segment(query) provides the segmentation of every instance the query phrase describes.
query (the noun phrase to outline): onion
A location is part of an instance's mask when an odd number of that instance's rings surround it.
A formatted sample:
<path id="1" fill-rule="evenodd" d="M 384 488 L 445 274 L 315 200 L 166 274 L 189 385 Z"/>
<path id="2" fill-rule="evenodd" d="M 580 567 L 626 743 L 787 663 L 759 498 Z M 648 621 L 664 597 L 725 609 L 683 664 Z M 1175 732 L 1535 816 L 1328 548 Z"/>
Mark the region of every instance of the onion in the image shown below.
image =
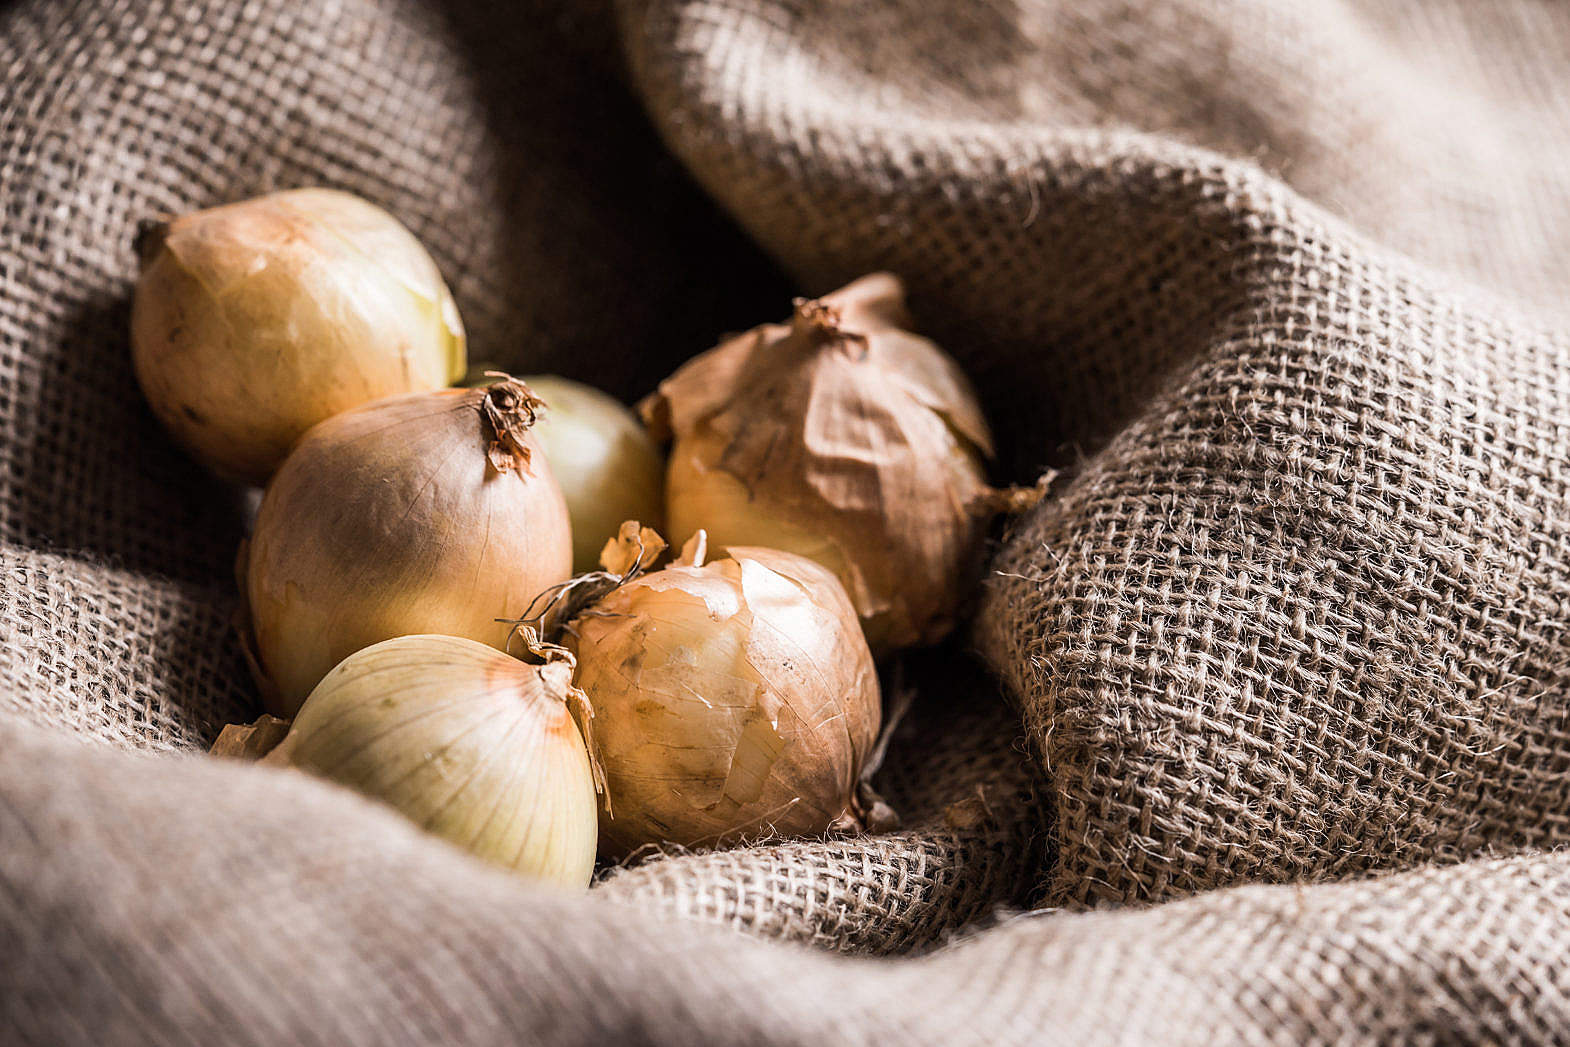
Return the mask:
<path id="1" fill-rule="evenodd" d="M 558 376 L 529 376 L 525 380 L 547 407 L 533 431 L 563 491 L 572 523 L 574 539 L 574 570 L 581 573 L 595 570 L 602 545 L 626 519 L 637 519 L 658 528 L 662 514 L 664 461 L 642 424 L 623 403 L 593 387 Z"/>
<path id="2" fill-rule="evenodd" d="M 910 332 L 900 283 L 890 274 L 873 274 L 818 301 L 799 300 L 789 325 L 764 325 L 694 358 L 665 381 L 643 407 L 651 428 L 674 436 L 667 478 L 666 520 L 678 542 L 702 527 L 716 545 L 757 545 L 797 552 L 825 566 L 844 583 L 875 653 L 939 640 L 953 628 L 961 604 L 979 575 L 989 512 L 1003 503 L 985 481 L 992 440 L 972 390 L 955 363 L 933 343 Z"/>
<path id="3" fill-rule="evenodd" d="M 482 390 L 451 389 L 385 399 L 336 416 L 309 431 L 276 474 L 263 499 L 250 544 L 246 580 L 256 654 L 270 711 L 289 717 L 328 670 L 354 651 L 391 637 L 421 632 L 462 636 L 505 650 L 510 626 L 495 619 L 519 615 L 537 593 L 571 575 L 571 531 L 560 491 L 528 428 L 537 402 L 524 383 L 506 379 Z"/>
<path id="4" fill-rule="evenodd" d="M 413 235 L 388 213 L 346 192 L 303 188 L 190 214 L 147 229 L 137 242 L 143 265 L 131 315 L 133 361 L 139 382 L 158 419 L 193 455 L 223 475 L 255 483 L 265 482 L 298 438 L 314 424 L 357 405 L 394 394 L 442 388 L 465 372 L 465 337 L 456 306 L 435 264 Z"/>
<path id="5" fill-rule="evenodd" d="M 579 658 L 578 680 L 594 709 L 612 810 L 601 815 L 601 853 L 618 858 L 645 844 L 665 842 L 688 846 L 748 841 L 776 834 L 797 836 L 864 827 L 858 781 L 877 734 L 882 709 L 873 661 L 847 597 L 834 576 L 809 559 L 773 550 L 731 547 L 725 559 L 703 564 L 700 537 L 677 564 L 623 583 L 570 623 L 567 642 Z"/>
<path id="6" fill-rule="evenodd" d="M 296 766 L 348 786 L 395 807 L 417 824 L 486 860 L 544 881 L 583 888 L 592 874 L 597 835 L 596 770 L 574 715 L 589 723 L 582 693 L 572 686 L 572 657 L 560 648 L 537 646 L 543 664 L 529 664 L 472 641 L 448 636 L 418 635 L 387 640 L 355 653 L 334 668 L 310 693 L 285 740 L 267 761 Z"/>

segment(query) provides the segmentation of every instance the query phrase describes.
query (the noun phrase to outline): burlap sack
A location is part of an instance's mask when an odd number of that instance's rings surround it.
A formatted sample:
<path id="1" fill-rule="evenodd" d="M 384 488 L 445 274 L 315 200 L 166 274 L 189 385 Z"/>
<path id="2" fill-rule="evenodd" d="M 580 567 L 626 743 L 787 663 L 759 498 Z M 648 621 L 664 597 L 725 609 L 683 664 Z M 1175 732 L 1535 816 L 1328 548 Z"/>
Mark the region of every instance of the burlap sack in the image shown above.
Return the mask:
<path id="1" fill-rule="evenodd" d="M 1570 16 L 1541 3 L 967 3 L 648 0 L 609 6 L 348 0 L 332 4 L 18 0 L 0 13 L 0 652 L 0 1017 L 22 1042 L 1068 1042 L 1549 1041 L 1570 1029 L 1570 865 L 1562 855 L 1570 750 L 1570 316 L 1559 301 L 1570 266 Z M 778 314 L 786 298 L 883 266 L 906 277 L 920 321 L 973 372 L 1001 432 L 1010 478 L 1058 466 L 1066 476 L 999 549 L 972 631 L 1017 712 L 970 669 L 922 673 L 923 692 L 881 784 L 910 815 L 900 833 L 669 857 L 610 872 L 584 897 L 546 894 L 489 871 L 348 794 L 297 776 L 182 755 L 255 706 L 228 632 L 238 501 L 171 448 L 138 400 L 125 355 L 131 233 L 138 219 L 306 182 L 353 188 L 399 213 L 431 247 L 453 284 L 479 356 L 525 370 L 562 369 L 634 395 L 719 332 Z M 1122 913 L 998 915 L 1021 906 L 1157 901 L 1199 891 L 1205 896 Z M 845 960 L 788 945 L 917 957 Z"/>
<path id="2" fill-rule="evenodd" d="M 903 818 L 899 831 L 827 841 L 790 842 L 688 855 L 671 855 L 607 872 L 596 888 L 598 896 L 775 939 L 806 943 L 840 952 L 883 955 L 921 951 L 1002 908 L 1025 907 L 1031 900 L 1046 862 L 1046 826 L 1017 718 L 997 700 L 995 686 L 965 660 L 946 666 L 929 657 L 913 660 L 908 676 L 923 680 L 923 702 L 899 725 L 877 783 L 881 794 Z"/>
<path id="3" fill-rule="evenodd" d="M 813 287 L 880 265 L 906 275 L 923 322 L 966 358 L 1007 427 L 1019 469 L 1072 449 L 1073 480 L 1022 527 L 996 562 L 976 635 L 1019 703 L 1052 786 L 1061 851 L 1048 896 L 1064 903 L 1156 899 L 1242 881 L 1308 881 L 1568 839 L 1570 684 L 1570 343 L 1559 306 L 1570 270 L 1570 113 L 1549 103 L 1570 91 L 1570 19 L 1511 5 L 1153 5 L 1034 5 L 1013 14 L 959 4 L 941 28 L 922 5 L 799 5 L 774 22 L 718 3 L 678 5 L 627 19 L 640 85 L 678 152 L 748 229 Z M 1304 195 L 1246 165 L 1172 141 L 1256 152 Z M 1079 123 L 1152 127 L 1162 138 L 1110 130 L 1059 130 Z"/>
<path id="4" fill-rule="evenodd" d="M 6 889 L 0 909 L 0 1010 L 22 1043 L 421 1045 L 586 1044 L 1106 1044 L 1555 1042 L 1570 1025 L 1570 981 L 1564 960 L 1570 855 L 1528 856 L 1419 871 L 1363 884 L 1237 888 L 1144 911 L 1049 915 L 1016 920 L 917 960 L 851 960 L 659 919 L 634 907 L 526 888 L 418 835 L 396 816 L 304 778 L 174 755 L 156 762 L 0 725 L 0 881 Z"/>

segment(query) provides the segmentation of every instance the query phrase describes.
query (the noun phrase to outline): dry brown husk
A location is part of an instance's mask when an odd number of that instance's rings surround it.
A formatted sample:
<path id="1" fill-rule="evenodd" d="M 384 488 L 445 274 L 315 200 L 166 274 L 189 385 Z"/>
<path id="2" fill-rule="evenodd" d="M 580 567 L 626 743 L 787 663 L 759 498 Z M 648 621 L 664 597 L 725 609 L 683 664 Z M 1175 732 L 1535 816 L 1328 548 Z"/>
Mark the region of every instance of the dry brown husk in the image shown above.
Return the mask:
<path id="1" fill-rule="evenodd" d="M 716 546 L 753 545 L 784 549 L 810 557 L 836 573 L 849 594 L 875 652 L 938 641 L 953 628 L 959 607 L 977 579 L 987 523 L 997 506 L 985 472 L 993 451 L 991 435 L 969 383 L 954 362 L 932 342 L 911 332 L 901 282 L 891 274 L 877 272 L 818 300 L 798 300 L 789 324 L 766 324 L 724 342 L 678 369 L 642 406 L 653 431 L 674 438 L 667 476 L 667 520 L 676 543 L 703 527 Z"/>
<path id="2" fill-rule="evenodd" d="M 779 836 L 805 836 L 865 828 L 868 813 L 859 784 L 878 733 L 882 707 L 875 668 L 852 606 L 837 579 L 813 560 L 778 550 L 733 547 L 726 557 L 705 564 L 700 531 L 675 564 L 650 574 L 634 576 L 645 555 L 634 523 L 606 547 L 605 564 L 626 568 L 620 583 L 567 625 L 567 644 L 579 658 L 577 681 L 593 705 L 612 809 L 601 814 L 601 854 L 620 858 L 645 845 L 712 846 Z"/>
<path id="3" fill-rule="evenodd" d="M 267 756 L 283 741 L 290 728 L 291 721 L 268 714 L 264 714 L 250 724 L 229 724 L 224 727 L 210 749 L 212 756 L 244 760 L 259 760 Z"/>

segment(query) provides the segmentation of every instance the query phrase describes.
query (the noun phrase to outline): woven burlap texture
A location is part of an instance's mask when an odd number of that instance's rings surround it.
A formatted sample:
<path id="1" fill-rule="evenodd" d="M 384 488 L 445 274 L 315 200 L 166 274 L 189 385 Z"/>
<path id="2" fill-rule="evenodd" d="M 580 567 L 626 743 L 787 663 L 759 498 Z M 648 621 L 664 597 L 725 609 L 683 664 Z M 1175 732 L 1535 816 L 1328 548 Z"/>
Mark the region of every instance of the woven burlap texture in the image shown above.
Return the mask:
<path id="1" fill-rule="evenodd" d="M 1536 3 L 1168 0 L 949 4 L 661 0 L 602 4 L 17 1 L 0 11 L 0 562 L 0 1011 L 23 1042 L 1159 1042 L 1546 1041 L 1570 1028 L 1570 865 L 1563 856 L 1570 773 L 1570 317 L 1560 301 L 1570 266 L 1570 15 Z M 881 785 L 908 813 L 899 833 L 663 857 L 609 873 L 583 898 L 547 894 L 488 871 L 354 797 L 298 776 L 183 755 L 256 707 L 229 630 L 242 501 L 176 453 L 137 398 L 124 340 L 137 220 L 303 183 L 344 186 L 391 208 L 429 245 L 454 288 L 480 360 L 581 375 L 630 397 L 715 338 L 876 267 L 904 276 L 920 323 L 972 372 L 999 431 L 1008 479 L 1062 471 L 1047 500 L 1000 543 L 969 634 L 1003 687 L 964 665 L 928 673 Z M 997 915 L 1032 903 L 1077 908 L 1160 901 L 1145 911 Z"/>
<path id="2" fill-rule="evenodd" d="M 301 777 L 174 755 L 157 763 L 0 725 L 0 814 L 4 1015 L 23 1043 L 424 1044 L 965 1044 L 1554 1042 L 1570 1022 L 1565 899 L 1570 892 L 1570 855 L 1526 856 L 1416 871 L 1362 884 L 1235 888 L 1143 911 L 1048 915 L 1018 919 L 919 959 L 847 959 L 657 919 L 640 908 L 528 889 L 420 836 L 389 812 Z"/>
<path id="3" fill-rule="evenodd" d="M 1020 704 L 1057 804 L 1059 857 L 1047 897 L 1064 904 L 1157 899 L 1243 881 L 1301 882 L 1567 839 L 1570 751 L 1569 338 L 1549 302 L 1570 275 L 1570 136 L 1564 63 L 1570 23 L 1530 6 L 1274 5 L 1187 4 L 1039 6 L 1014 13 L 979 5 L 939 31 L 919 6 L 797 6 L 739 32 L 731 4 L 690 4 L 629 18 L 639 79 L 678 152 L 754 235 L 815 288 L 878 265 L 906 276 L 921 320 L 964 356 L 1011 439 L 1018 470 L 1061 458 L 1073 475 L 997 557 L 975 634 Z M 1169 140 L 1240 151 L 1244 134 L 1297 192 L 1255 168 Z M 1084 123 L 1157 127 L 1165 137 L 1100 130 L 1042 130 Z"/>

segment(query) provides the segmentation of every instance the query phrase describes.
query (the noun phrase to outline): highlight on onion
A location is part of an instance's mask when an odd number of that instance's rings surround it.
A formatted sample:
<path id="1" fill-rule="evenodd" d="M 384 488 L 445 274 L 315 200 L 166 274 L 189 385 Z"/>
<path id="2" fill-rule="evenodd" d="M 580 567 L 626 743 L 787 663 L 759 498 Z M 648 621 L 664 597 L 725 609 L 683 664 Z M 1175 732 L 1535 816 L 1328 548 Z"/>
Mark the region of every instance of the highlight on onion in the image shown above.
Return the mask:
<path id="1" fill-rule="evenodd" d="M 539 592 L 571 576 L 571 531 L 562 495 L 530 429 L 539 402 L 524 383 L 506 378 L 484 389 L 449 389 L 385 399 L 338 415 L 309 431 L 279 470 L 264 496 L 246 556 L 245 583 L 257 662 L 270 712 L 290 717 L 327 672 L 351 653 L 400 634 L 435 633 L 465 637 L 505 651 L 511 626 L 496 619 L 519 616 Z"/>
<path id="2" fill-rule="evenodd" d="M 601 852 L 619 858 L 648 843 L 706 846 L 865 827 L 867 815 L 857 785 L 878 733 L 881 709 L 877 675 L 853 608 L 835 577 L 810 559 L 775 550 L 731 546 L 722 558 L 705 563 L 700 534 L 673 566 L 623 581 L 569 623 L 566 642 L 578 658 L 578 683 L 592 704 L 612 808 L 601 816 Z"/>
<path id="3" fill-rule="evenodd" d="M 409 231 L 387 212 L 351 194 L 325 189 L 297 189 L 201 211 L 145 227 L 137 242 L 142 265 L 131 317 L 133 363 L 138 380 L 159 421 L 196 457 L 226 477 L 262 484 L 281 462 L 293 443 L 311 426 L 349 408 L 391 395 L 442 388 L 465 373 L 465 334 L 454 302 L 432 258 Z"/>
<path id="4" fill-rule="evenodd" d="M 572 657 L 558 646 L 534 645 L 530 664 L 471 640 L 439 635 L 414 635 L 387 640 L 352 654 L 324 677 L 307 698 L 284 741 L 266 761 L 295 766 L 347 786 L 396 808 L 418 825 L 485 860 L 542 881 L 582 888 L 590 881 L 596 852 L 598 771 L 579 724 L 587 727 L 589 711 L 580 691 L 572 685 Z"/>
<path id="5" fill-rule="evenodd" d="M 958 366 L 932 342 L 911 332 L 900 282 L 889 273 L 871 274 L 817 301 L 798 300 L 790 323 L 765 325 L 728 340 L 677 369 L 642 406 L 651 430 L 673 438 L 666 485 L 666 518 L 673 540 L 681 542 L 702 527 L 717 546 L 751 545 L 781 549 L 807 556 L 833 572 L 844 584 L 875 653 L 938 641 L 954 627 L 959 608 L 979 577 L 986 528 L 1002 501 L 985 480 L 992 440 L 974 393 Z"/>

